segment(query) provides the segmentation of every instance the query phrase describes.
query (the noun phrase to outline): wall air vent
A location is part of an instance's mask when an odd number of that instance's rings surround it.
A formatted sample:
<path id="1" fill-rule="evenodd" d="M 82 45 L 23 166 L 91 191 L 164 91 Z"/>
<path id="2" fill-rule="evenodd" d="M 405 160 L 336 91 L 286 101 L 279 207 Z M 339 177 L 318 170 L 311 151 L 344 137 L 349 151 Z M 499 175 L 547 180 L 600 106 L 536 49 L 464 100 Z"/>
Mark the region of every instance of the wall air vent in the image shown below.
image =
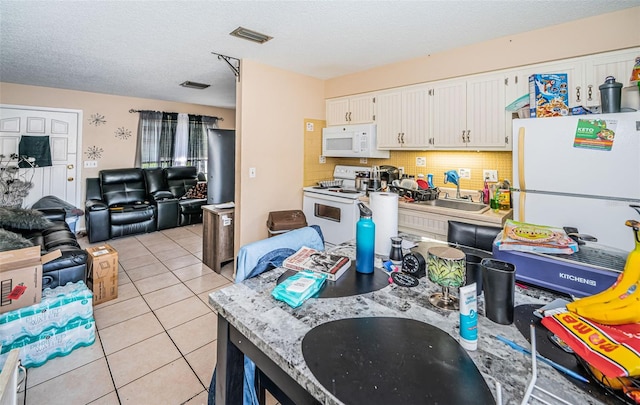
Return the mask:
<path id="1" fill-rule="evenodd" d="M 238 27 L 238 28 L 231 32 L 230 35 L 258 43 L 262 44 L 272 39 L 273 37 L 254 31 L 242 27 Z"/>
<path id="2" fill-rule="evenodd" d="M 208 84 L 199 83 L 190 81 L 186 81 L 182 83 L 181 82 L 180 86 L 190 88 L 202 90 L 211 86 Z"/>

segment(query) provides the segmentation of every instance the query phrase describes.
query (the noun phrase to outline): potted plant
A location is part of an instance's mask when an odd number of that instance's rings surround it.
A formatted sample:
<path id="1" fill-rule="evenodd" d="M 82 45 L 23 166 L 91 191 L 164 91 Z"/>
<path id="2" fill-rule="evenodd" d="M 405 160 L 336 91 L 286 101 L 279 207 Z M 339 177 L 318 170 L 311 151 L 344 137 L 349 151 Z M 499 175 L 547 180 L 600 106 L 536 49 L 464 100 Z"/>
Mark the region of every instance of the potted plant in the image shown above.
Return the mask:
<path id="1" fill-rule="evenodd" d="M 25 156 L 20 156 L 15 153 L 11 153 L 8 157 L 0 153 L 0 206 L 4 206 L 20 208 L 22 206 L 23 200 L 29 193 L 30 189 L 34 186 L 32 180 L 35 173 L 35 159 Z M 20 168 L 20 163 L 27 166 L 26 168 Z"/>

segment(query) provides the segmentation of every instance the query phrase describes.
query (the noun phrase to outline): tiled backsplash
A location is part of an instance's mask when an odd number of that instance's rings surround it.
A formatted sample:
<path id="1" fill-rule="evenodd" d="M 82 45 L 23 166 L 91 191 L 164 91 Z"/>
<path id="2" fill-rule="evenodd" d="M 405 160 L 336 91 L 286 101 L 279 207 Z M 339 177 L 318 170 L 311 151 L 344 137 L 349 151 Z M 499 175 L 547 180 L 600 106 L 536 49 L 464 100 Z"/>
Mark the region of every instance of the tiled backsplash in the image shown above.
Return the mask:
<path id="1" fill-rule="evenodd" d="M 336 164 L 361 166 L 384 165 L 404 167 L 406 174 L 413 175 L 424 174 L 425 176 L 430 173 L 434 175 L 434 185 L 440 187 L 444 186 L 444 172 L 453 169 L 467 168 L 471 170 L 471 179 L 460 179 L 460 189 L 479 190 L 483 188 L 483 169 L 498 170 L 498 180 L 509 179 L 512 183 L 512 152 L 440 151 L 392 151 L 389 159 L 368 159 L 366 164 L 360 163 L 360 159 L 348 158 L 326 158 L 326 163 L 320 164 L 322 129 L 325 125 L 325 121 L 319 120 L 305 120 L 304 145 L 304 186 L 316 185 L 318 181 L 331 179 Z M 426 158 L 426 167 L 416 167 L 416 160 L 419 156 Z M 314 131 L 306 131 L 306 122 L 314 123 Z"/>

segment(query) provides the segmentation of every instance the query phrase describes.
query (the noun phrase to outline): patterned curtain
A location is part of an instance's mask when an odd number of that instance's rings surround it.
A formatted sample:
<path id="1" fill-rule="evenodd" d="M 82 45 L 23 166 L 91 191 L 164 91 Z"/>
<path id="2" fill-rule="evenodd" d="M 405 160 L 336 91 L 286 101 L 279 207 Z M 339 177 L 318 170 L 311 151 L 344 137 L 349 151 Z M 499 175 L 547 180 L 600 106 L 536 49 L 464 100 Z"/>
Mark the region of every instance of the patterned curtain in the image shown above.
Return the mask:
<path id="1" fill-rule="evenodd" d="M 136 147 L 135 167 L 159 167 L 160 157 L 161 131 L 163 119 L 163 113 L 154 111 L 140 111 Z"/>
<path id="2" fill-rule="evenodd" d="M 217 118 L 208 116 L 192 115 L 172 113 L 166 113 L 151 111 L 139 111 L 140 116 L 138 130 L 138 139 L 136 147 L 136 167 L 144 168 L 182 166 L 195 166 L 199 172 L 206 174 L 207 168 L 207 133 L 210 128 L 217 128 Z M 181 119 L 189 119 L 182 125 L 183 141 L 187 145 L 179 146 L 178 134 Z"/>
<path id="3" fill-rule="evenodd" d="M 160 151 L 161 159 L 158 167 L 172 167 L 174 164 L 174 158 L 175 138 L 178 116 L 176 113 L 163 113 L 162 126 L 160 142 Z"/>

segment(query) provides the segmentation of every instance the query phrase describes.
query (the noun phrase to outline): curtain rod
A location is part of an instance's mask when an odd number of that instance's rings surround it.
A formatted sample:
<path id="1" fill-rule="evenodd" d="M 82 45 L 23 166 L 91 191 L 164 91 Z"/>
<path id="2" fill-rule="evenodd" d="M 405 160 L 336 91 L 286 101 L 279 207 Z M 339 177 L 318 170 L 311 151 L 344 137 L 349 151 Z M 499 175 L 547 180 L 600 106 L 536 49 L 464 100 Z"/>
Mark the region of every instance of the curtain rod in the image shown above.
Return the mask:
<path id="1" fill-rule="evenodd" d="M 141 110 L 131 109 L 130 108 L 129 113 L 149 112 L 159 112 L 171 114 L 178 114 L 180 113 L 172 112 L 167 112 L 148 110 Z M 220 117 L 204 115 L 208 117 L 213 118 L 220 121 L 224 121 L 224 118 Z M 204 114 L 192 114 L 195 115 L 202 115 Z"/>

